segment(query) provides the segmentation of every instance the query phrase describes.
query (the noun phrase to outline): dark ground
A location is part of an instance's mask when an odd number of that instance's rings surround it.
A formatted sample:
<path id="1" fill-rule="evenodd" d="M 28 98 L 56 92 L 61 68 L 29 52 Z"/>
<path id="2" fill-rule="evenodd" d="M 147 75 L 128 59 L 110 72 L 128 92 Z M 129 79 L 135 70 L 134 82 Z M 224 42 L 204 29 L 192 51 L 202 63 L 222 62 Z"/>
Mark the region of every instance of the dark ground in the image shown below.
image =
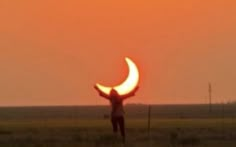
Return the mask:
<path id="1" fill-rule="evenodd" d="M 10 107 L 0 108 L 0 146 L 9 147 L 60 147 L 68 146 L 75 147 L 119 146 L 123 146 L 120 138 L 113 136 L 109 119 L 107 117 L 109 113 L 109 106 L 85 106 L 81 107 Z M 151 127 L 150 134 L 148 134 L 147 126 L 147 113 L 148 107 L 145 105 L 129 105 L 125 106 L 126 112 L 126 117 L 127 139 L 126 146 L 134 147 L 151 146 L 159 146 L 163 147 L 174 146 L 213 146 L 236 147 L 236 122 L 235 118 L 236 112 L 236 105 L 230 104 L 225 104 L 223 105 L 213 105 L 211 113 L 210 114 L 208 105 L 156 105 L 151 107 Z"/>

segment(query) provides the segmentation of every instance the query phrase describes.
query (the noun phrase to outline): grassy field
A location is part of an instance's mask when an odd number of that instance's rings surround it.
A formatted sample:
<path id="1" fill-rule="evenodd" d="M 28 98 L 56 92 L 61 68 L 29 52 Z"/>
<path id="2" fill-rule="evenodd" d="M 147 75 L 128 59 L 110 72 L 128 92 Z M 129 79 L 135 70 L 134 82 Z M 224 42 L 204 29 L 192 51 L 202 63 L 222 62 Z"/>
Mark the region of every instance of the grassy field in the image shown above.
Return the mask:
<path id="1" fill-rule="evenodd" d="M 27 147 L 50 146 L 77 146 L 81 147 L 104 146 L 122 146 L 121 138 L 117 138 L 112 134 L 109 120 L 79 120 L 61 119 L 55 120 L 51 119 L 47 120 L 7 121 L 0 121 L 0 146 L 13 147 L 23 146 Z M 127 131 L 127 141 L 126 145 L 139 147 L 146 146 L 210 146 L 236 146 L 236 121 L 229 119 L 159 119 L 152 120 L 150 136 L 148 135 L 147 126 L 147 121 L 143 119 L 132 119 L 126 121 Z"/>
<path id="2" fill-rule="evenodd" d="M 81 108 L 77 110 L 70 108 L 66 109 L 67 108 L 0 108 L 0 147 L 66 147 L 103 147 L 111 146 L 118 147 L 123 146 L 120 136 L 114 136 L 109 119 L 102 118 L 104 112 L 109 112 L 106 108 L 101 110 L 88 108 L 87 113 L 91 113 L 95 110 L 101 117 L 92 117 L 92 114 L 88 114 L 88 117 L 80 112 Z M 187 115 L 184 117 L 177 115 L 174 118 L 174 114 L 182 114 L 182 111 L 178 110 L 174 109 L 173 112 L 168 107 L 169 117 L 158 117 L 154 115 L 152 117 L 150 134 L 148 134 L 147 123 L 147 119 L 144 114 L 143 117 L 133 117 L 137 115 L 131 113 L 138 112 L 129 108 L 126 121 L 127 141 L 125 146 L 134 147 L 157 147 L 155 146 L 164 147 L 180 147 L 185 146 L 222 147 L 236 147 L 236 119 L 227 115 L 219 113 L 219 117 L 187 117 Z M 63 112 L 62 116 L 58 114 L 58 111 Z M 187 108 L 181 107 L 181 110 L 186 110 Z M 137 111 L 141 113 L 143 111 Z"/>

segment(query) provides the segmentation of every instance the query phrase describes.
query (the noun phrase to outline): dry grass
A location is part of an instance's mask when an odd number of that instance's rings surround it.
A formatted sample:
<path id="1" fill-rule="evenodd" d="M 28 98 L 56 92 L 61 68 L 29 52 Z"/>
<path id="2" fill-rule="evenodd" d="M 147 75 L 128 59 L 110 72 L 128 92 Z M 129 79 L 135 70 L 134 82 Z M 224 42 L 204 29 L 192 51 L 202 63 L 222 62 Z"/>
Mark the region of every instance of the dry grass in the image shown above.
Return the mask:
<path id="1" fill-rule="evenodd" d="M 26 120 L 28 121 L 21 120 L 17 121 L 9 120 L 0 121 L 0 145 L 6 147 L 22 147 L 20 146 L 29 147 L 58 147 L 67 146 L 92 147 L 123 146 L 121 138 L 118 138 L 112 134 L 109 120 L 98 120 L 58 119 L 50 119 L 46 120 Z M 147 121 L 144 119 L 129 119 L 127 122 L 127 141 L 126 146 L 134 147 L 153 146 L 194 146 L 236 146 L 236 123 L 229 119 L 162 119 L 160 120 L 156 119 L 152 120 L 151 136 L 148 139 L 147 128 Z"/>

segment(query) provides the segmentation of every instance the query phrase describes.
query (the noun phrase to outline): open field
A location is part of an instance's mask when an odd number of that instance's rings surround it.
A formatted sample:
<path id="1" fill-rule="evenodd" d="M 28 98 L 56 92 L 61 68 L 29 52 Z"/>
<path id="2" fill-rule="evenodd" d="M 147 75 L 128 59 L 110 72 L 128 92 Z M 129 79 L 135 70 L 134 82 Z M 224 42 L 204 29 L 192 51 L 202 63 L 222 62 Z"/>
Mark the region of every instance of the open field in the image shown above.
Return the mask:
<path id="1" fill-rule="evenodd" d="M 77 147 L 92 147 L 123 146 L 119 137 L 113 136 L 109 119 L 107 118 L 103 118 L 103 114 L 110 111 L 105 107 L 91 107 L 87 108 L 75 107 L 57 107 L 35 108 L 32 107 L 28 108 L 0 108 L 0 146 L 7 147 L 62 147 L 66 146 Z M 234 115 L 222 114 L 228 111 L 227 109 L 215 109 L 214 117 L 212 116 L 207 118 L 208 113 L 203 114 L 203 108 L 198 110 L 199 114 L 192 110 L 193 107 L 183 107 L 174 108 L 166 107 L 166 111 L 162 113 L 159 111 L 159 117 L 155 115 L 160 108 L 153 108 L 153 111 L 151 123 L 151 131 L 149 136 L 147 126 L 147 118 L 144 112 L 146 112 L 140 108 L 145 106 L 135 106 L 138 108 L 129 108 L 128 105 L 127 112 L 126 126 L 127 130 L 127 139 L 126 146 L 132 147 L 155 146 L 165 147 L 174 146 L 198 146 L 211 147 L 215 146 L 234 147 L 236 146 L 236 119 L 232 116 Z M 187 111 L 187 109 L 191 110 L 195 117 L 191 117 L 186 114 L 182 113 L 182 110 Z M 80 110 L 87 109 L 86 115 Z M 231 108 L 231 114 L 234 114 Z M 59 112 L 63 113 L 60 115 L 57 113 Z M 136 114 L 140 112 L 140 116 Z M 215 116 L 219 113 L 218 117 Z"/>

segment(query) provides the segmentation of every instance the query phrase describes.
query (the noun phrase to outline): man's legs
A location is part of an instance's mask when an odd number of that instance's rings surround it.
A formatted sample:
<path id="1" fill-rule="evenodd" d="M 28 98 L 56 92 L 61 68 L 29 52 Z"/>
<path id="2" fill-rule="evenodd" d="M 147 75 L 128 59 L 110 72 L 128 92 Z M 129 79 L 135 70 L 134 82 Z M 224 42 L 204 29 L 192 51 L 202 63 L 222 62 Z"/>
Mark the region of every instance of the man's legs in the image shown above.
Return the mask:
<path id="1" fill-rule="evenodd" d="M 118 128 L 117 124 L 118 126 L 117 122 L 117 118 L 116 117 L 112 117 L 111 120 L 112 125 L 113 129 L 113 133 L 115 133 L 116 134 L 118 130 Z"/>
<path id="2" fill-rule="evenodd" d="M 125 117 L 122 116 L 118 117 L 118 122 L 121 134 L 123 138 L 124 143 L 125 141 L 125 123 L 124 118 Z"/>

